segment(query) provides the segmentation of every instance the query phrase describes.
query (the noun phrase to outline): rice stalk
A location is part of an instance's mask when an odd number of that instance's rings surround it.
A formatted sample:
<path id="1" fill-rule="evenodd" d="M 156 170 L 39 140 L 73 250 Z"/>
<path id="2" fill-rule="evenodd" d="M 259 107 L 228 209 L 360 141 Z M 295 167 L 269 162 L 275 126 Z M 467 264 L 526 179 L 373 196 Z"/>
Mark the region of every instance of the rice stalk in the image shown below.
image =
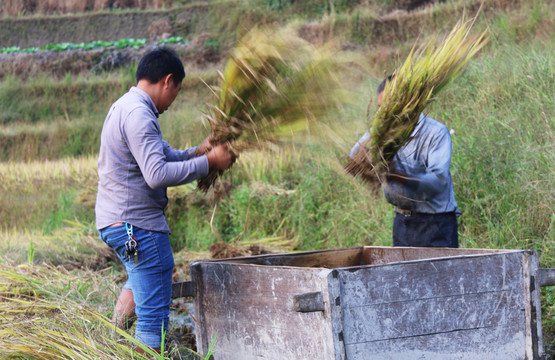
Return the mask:
<path id="1" fill-rule="evenodd" d="M 21 266 L 13 269 L 0 264 L 0 359 L 126 359 L 145 359 L 147 358 L 133 351 L 133 347 L 140 346 L 129 334 L 114 327 L 106 317 L 83 301 L 75 300 L 76 286 L 83 282 L 92 280 L 73 276 L 68 272 L 61 271 L 53 267 Z M 146 350 L 151 355 L 155 355 L 151 350 Z M 121 338 L 125 338 L 125 343 L 121 343 Z"/>
<path id="2" fill-rule="evenodd" d="M 99 239 L 97 234 L 91 224 L 84 224 L 73 221 L 63 220 L 64 227 L 57 229 L 50 235 L 45 235 L 41 230 L 17 229 L 0 229 L 0 263 L 15 265 L 32 262 L 38 264 L 43 262 L 54 265 L 61 265 L 67 269 L 76 268 L 98 269 L 107 267 L 107 260 L 116 258 L 115 253 Z"/>
<path id="3" fill-rule="evenodd" d="M 291 238 L 284 235 L 277 236 L 272 236 L 263 238 L 247 239 L 235 242 L 239 247 L 248 247 L 254 245 L 263 246 L 272 249 L 282 251 L 286 251 L 290 252 L 294 250 L 298 245 L 299 241 L 298 237 Z"/>
<path id="4" fill-rule="evenodd" d="M 287 29 L 275 32 L 255 28 L 245 35 L 230 53 L 223 73 L 219 73 L 220 85 L 211 89 L 217 98 L 215 104 L 210 104 L 205 119 L 211 126 L 212 145 L 228 143 L 236 154 L 247 149 L 264 147 L 281 136 L 306 129 L 308 125 L 339 101 L 338 82 L 335 72 L 339 70 L 339 62 L 332 58 L 333 52 L 329 48 L 317 50 L 301 38 L 292 29 Z M 198 188 L 206 192 L 222 173 L 212 170 L 208 176 L 198 181 Z"/>
<path id="5" fill-rule="evenodd" d="M 370 124 L 370 139 L 362 145 L 363 150 L 356 154 L 345 167 L 347 171 L 368 181 L 375 186 L 384 183 L 384 177 L 398 151 L 411 140 L 420 115 L 425 108 L 443 88 L 460 75 L 470 60 L 487 42 L 486 31 L 476 34 L 471 34 L 477 16 L 467 21 L 462 18 L 443 41 L 436 45 L 438 36 L 433 36 L 422 45 L 418 47 L 414 45 L 403 64 L 396 69 L 391 80 L 386 83 L 382 102 Z"/>

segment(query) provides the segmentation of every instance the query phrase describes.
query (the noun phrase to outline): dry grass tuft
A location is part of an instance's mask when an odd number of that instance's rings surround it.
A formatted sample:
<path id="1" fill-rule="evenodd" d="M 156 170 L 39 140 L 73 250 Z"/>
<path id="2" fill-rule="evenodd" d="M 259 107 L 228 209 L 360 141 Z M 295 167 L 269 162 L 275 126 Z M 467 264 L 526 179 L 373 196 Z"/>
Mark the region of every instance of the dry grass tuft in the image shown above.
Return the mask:
<path id="1" fill-rule="evenodd" d="M 107 318 L 89 305 L 100 293 L 90 292 L 91 284 L 102 278 L 90 272 L 88 276 L 76 276 L 69 272 L 52 267 L 22 266 L 11 268 L 5 265 L 0 265 L 0 348 L 0 358 L 6 359 L 147 359 L 131 350 L 136 346 L 140 346 L 129 334 L 114 327 Z"/>

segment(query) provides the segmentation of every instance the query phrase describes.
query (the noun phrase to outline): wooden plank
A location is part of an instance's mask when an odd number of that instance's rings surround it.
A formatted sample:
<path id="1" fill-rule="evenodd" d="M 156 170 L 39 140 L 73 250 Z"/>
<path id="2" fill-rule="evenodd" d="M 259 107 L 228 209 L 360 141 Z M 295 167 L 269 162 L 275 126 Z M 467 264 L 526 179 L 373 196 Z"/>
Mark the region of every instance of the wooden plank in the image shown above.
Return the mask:
<path id="1" fill-rule="evenodd" d="M 315 277 L 322 269 L 316 268 L 304 269 L 306 268 L 286 268 L 245 264 L 221 263 L 202 262 L 203 270 L 210 272 L 203 274 L 203 289 L 206 290 L 206 294 L 213 294 L 223 290 L 229 296 L 243 297 L 247 299 L 252 296 L 257 297 L 286 297 L 291 296 L 291 302 L 293 295 L 314 291 L 320 291 L 320 280 Z M 311 284 L 317 279 L 316 285 Z"/>
<path id="2" fill-rule="evenodd" d="M 201 270 L 191 274 L 192 279 L 196 284 L 198 275 L 202 275 L 198 291 L 202 293 L 202 304 L 195 299 L 195 309 L 200 309 L 199 326 L 205 331 L 201 336 L 200 351 L 205 353 L 208 349 L 206 339 L 215 339 L 218 349 L 213 359 L 308 359 L 333 359 L 333 342 L 331 332 L 329 296 L 327 289 L 327 276 L 329 270 L 314 268 L 283 268 L 245 264 L 206 262 L 193 264 Z M 293 302 L 294 296 L 309 291 L 322 291 L 325 311 L 303 313 L 295 311 Z"/>
<path id="3" fill-rule="evenodd" d="M 490 292 L 507 290 L 522 282 L 522 255 L 518 253 L 508 253 L 506 254 L 493 254 L 455 258 L 442 258 L 425 261 L 415 261 L 375 266 L 370 266 L 355 268 L 340 272 L 342 294 L 346 294 L 344 300 L 344 307 L 372 305 L 382 302 L 405 301 L 427 298 L 433 298 L 452 295 Z"/>
<path id="4" fill-rule="evenodd" d="M 412 337 L 441 333 L 445 333 L 509 325 L 515 323 L 521 324 L 520 331 L 524 334 L 525 322 L 522 293 L 507 291 L 445 297 L 407 301 L 383 303 L 373 306 L 366 306 L 343 309 L 344 327 L 348 325 L 353 331 L 349 332 L 345 340 L 346 344 Z M 456 344 L 457 348 L 463 344 Z"/>
<path id="5" fill-rule="evenodd" d="M 543 347 L 541 321 L 541 317 L 539 267 L 539 259 L 535 251 L 527 250 L 523 259 L 523 276 L 524 282 L 522 290 L 525 300 L 525 304 L 524 309 L 526 321 L 526 359 L 543 359 Z"/>
<path id="6" fill-rule="evenodd" d="M 548 286 L 555 286 L 555 268 L 540 268 L 539 271 L 540 285 L 541 287 Z"/>
<path id="7" fill-rule="evenodd" d="M 184 281 L 186 282 L 181 282 L 173 283 L 172 286 L 172 298 L 191 297 L 193 296 L 193 286 L 192 281 Z"/>
<path id="8" fill-rule="evenodd" d="M 209 262 L 235 263 L 252 264 L 271 266 L 311 267 L 328 268 L 336 268 L 353 266 L 357 266 L 361 264 L 363 246 L 358 247 L 327 250 L 310 251 L 294 253 L 264 255 L 211 260 Z"/>
<path id="9" fill-rule="evenodd" d="M 401 358 L 398 354 L 412 351 L 411 347 L 414 342 L 426 342 L 425 338 L 439 334 L 453 334 L 457 341 L 450 340 L 448 335 L 437 337 L 442 341 L 437 348 L 421 348 L 422 354 L 433 353 L 438 349 L 454 354 L 484 343 L 498 350 L 508 345 L 511 349 L 520 349 L 519 355 L 522 360 L 526 355 L 525 330 L 526 326 L 523 269 L 527 252 L 517 251 L 480 255 L 470 255 L 447 258 L 439 258 L 422 261 L 409 261 L 377 266 L 372 265 L 349 269 L 339 269 L 345 347 L 353 345 L 354 353 L 347 351 L 347 359 L 361 358 L 356 349 L 374 354 L 374 344 L 381 341 L 394 341 L 396 348 L 390 352 L 383 354 L 384 358 Z M 505 332 L 501 337 L 495 331 L 492 336 L 484 336 L 490 327 Z M 483 335 L 477 336 L 477 331 Z"/>
<path id="10" fill-rule="evenodd" d="M 203 290 L 204 288 L 203 277 L 203 269 L 200 262 L 196 262 L 190 265 L 190 276 L 193 284 L 194 304 L 194 310 L 197 323 L 195 336 L 197 348 L 199 353 L 204 354 L 208 352 L 212 338 L 208 336 L 207 326 L 205 326 L 206 322 L 205 309 L 205 298 Z"/>
<path id="11" fill-rule="evenodd" d="M 328 275 L 328 285 L 330 309 L 330 318 L 332 329 L 332 335 L 334 351 L 334 357 L 331 359 L 338 360 L 345 360 L 347 359 L 345 343 L 344 343 L 343 320 L 341 301 L 341 287 L 339 279 L 339 270 L 332 270 Z"/>
<path id="12" fill-rule="evenodd" d="M 439 333 L 416 337 L 400 338 L 368 343 L 358 343 L 346 345 L 346 350 L 349 360 L 368 360 L 371 353 L 371 360 L 414 359 L 439 360 L 524 360 L 522 346 L 524 335 L 517 329 L 498 327 L 490 327 L 472 330 L 463 330 L 446 333 Z M 461 346 L 454 349 L 454 344 L 469 344 L 473 346 Z M 506 333 L 516 334 L 511 338 L 505 338 Z M 493 343 L 488 342 L 488 339 L 494 339 Z M 495 344 L 505 343 L 500 347 Z"/>
<path id="13" fill-rule="evenodd" d="M 427 259 L 445 257 L 461 256 L 470 255 L 495 253 L 504 252 L 512 252 L 520 250 L 490 249 L 477 249 L 455 248 L 440 248 L 418 247 L 394 247 L 364 246 L 362 264 L 384 264 L 396 262 Z"/>

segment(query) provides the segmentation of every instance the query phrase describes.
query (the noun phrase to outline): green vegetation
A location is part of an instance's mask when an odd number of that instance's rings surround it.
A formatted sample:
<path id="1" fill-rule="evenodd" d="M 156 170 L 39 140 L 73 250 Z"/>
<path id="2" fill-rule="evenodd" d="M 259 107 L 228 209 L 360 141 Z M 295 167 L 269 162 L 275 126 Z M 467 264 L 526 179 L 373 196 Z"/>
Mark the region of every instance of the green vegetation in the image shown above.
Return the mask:
<path id="1" fill-rule="evenodd" d="M 211 256 L 206 252 L 213 243 L 222 242 L 242 246 L 255 243 L 274 250 L 287 251 L 342 247 L 357 245 L 391 245 L 392 209 L 381 194 L 343 172 L 344 156 L 369 125 L 366 116 L 368 101 L 372 99 L 371 113 L 375 112 L 375 89 L 384 74 L 393 70 L 395 61 L 405 59 L 420 28 L 425 36 L 434 29 L 447 30 L 462 16 L 462 6 L 475 3 L 461 0 L 437 4 L 424 11 L 406 14 L 403 24 L 385 29 L 371 22 L 379 6 L 350 8 L 342 1 L 318 2 L 320 7 L 334 5 L 335 16 L 329 9 L 300 13 L 290 25 L 303 28 L 307 39 L 316 43 L 323 39 L 342 41 L 345 52 L 358 57 L 341 81 L 351 92 L 350 101 L 328 116 L 338 120 L 333 125 L 310 128 L 301 134 L 286 139 L 275 149 L 244 152 L 232 169 L 222 177 L 223 183 L 207 194 L 197 191 L 194 184 L 169 189 L 168 219 L 180 280 L 185 279 L 188 261 Z M 94 326 L 94 335 L 116 336 L 102 325 L 114 305 L 123 270 L 99 239 L 94 226 L 94 207 L 96 192 L 96 160 L 102 123 L 110 104 L 134 84 L 134 65 L 116 72 L 69 74 L 64 79 L 4 77 L 0 86 L 0 251 L 5 272 L 26 278 L 24 301 L 34 301 L 32 290 L 41 298 L 60 303 L 59 315 L 77 303 L 80 318 L 66 328 L 85 333 Z M 466 72 L 441 92 L 425 112 L 454 129 L 452 172 L 457 202 L 463 213 L 459 220 L 460 247 L 532 249 L 540 253 L 540 267 L 555 267 L 555 81 L 554 9 L 541 1 L 523 0 L 504 11 L 496 11 L 494 5 L 486 6 L 476 25 L 477 31 L 489 29 L 491 43 L 470 63 Z M 216 84 L 220 64 L 201 68 L 186 63 L 187 76 L 182 93 L 160 120 L 164 137 L 173 147 L 182 148 L 198 144 L 209 132 L 201 120 L 212 97 L 205 83 Z M 242 18 L 233 13 L 224 18 L 214 9 L 212 31 L 205 45 L 213 51 L 222 51 L 247 26 L 292 13 L 315 2 L 249 0 L 252 10 Z M 542 288 L 542 313 L 545 348 L 551 354 L 555 354 L 555 289 Z M 103 342 L 90 352 L 103 360 L 108 351 L 126 351 Z M 12 301 L 0 300 L 0 309 L 14 308 L 22 298 Z M 6 335 L 6 324 L 0 320 L 0 338 Z M 46 272 L 56 275 L 49 279 L 34 276 Z M 3 300 L 6 296 L 3 281 L 0 285 Z M 384 0 L 383 11 L 393 2 Z M 221 6 L 230 11 L 227 1 Z M 7 349 L 0 347 L 1 358 Z"/>
<path id="2" fill-rule="evenodd" d="M 100 48 L 108 48 L 113 47 L 117 49 L 131 48 L 135 49 L 139 49 L 147 44 L 147 39 L 142 39 L 125 38 L 115 41 L 105 41 L 99 40 L 87 43 L 77 43 L 79 44 L 65 42 L 56 44 L 49 44 L 39 47 L 33 47 L 21 49 L 16 46 L 12 47 L 0 48 L 0 54 L 21 53 L 34 53 L 43 50 L 57 51 L 76 50 L 80 49 L 83 50 L 92 50 Z M 187 43 L 187 40 L 179 36 L 174 36 L 166 39 L 162 39 L 155 42 L 159 45 L 181 43 Z"/>
<path id="3" fill-rule="evenodd" d="M 553 196 L 555 168 L 554 157 L 554 124 L 547 114 L 553 114 L 555 110 L 553 99 L 555 85 L 547 79 L 555 73 L 555 64 L 552 59 L 553 50 L 545 49 L 530 50 L 527 46 L 518 48 L 502 46 L 486 61 L 476 62 L 469 70 L 465 79 L 452 87 L 444 106 L 445 116 L 452 120 L 449 125 L 455 130 L 453 168 L 458 179 L 455 191 L 464 215 L 461 219 L 469 246 L 520 248 L 529 248 L 539 251 L 546 267 L 555 264 L 554 254 L 555 224 L 553 214 Z M 465 101 L 465 106 L 454 106 Z M 439 111 L 439 103 L 433 107 Z"/>

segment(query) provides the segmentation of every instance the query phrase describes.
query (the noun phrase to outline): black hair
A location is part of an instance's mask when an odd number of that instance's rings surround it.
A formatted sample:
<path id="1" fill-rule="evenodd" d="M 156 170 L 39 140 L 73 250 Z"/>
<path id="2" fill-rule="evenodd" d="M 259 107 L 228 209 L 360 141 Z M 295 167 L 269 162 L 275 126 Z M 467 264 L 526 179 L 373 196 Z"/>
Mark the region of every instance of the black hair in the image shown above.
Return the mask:
<path id="1" fill-rule="evenodd" d="M 377 88 L 377 93 L 379 94 L 384 90 L 386 83 L 392 80 L 393 76 L 394 75 L 388 75 L 379 85 Z"/>
<path id="2" fill-rule="evenodd" d="M 165 47 L 161 47 L 150 51 L 140 59 L 136 73 L 136 81 L 139 82 L 139 80 L 145 79 L 152 83 L 156 83 L 167 75 L 172 73 L 175 86 L 185 79 L 185 73 L 183 65 L 177 53 L 172 49 Z"/>

